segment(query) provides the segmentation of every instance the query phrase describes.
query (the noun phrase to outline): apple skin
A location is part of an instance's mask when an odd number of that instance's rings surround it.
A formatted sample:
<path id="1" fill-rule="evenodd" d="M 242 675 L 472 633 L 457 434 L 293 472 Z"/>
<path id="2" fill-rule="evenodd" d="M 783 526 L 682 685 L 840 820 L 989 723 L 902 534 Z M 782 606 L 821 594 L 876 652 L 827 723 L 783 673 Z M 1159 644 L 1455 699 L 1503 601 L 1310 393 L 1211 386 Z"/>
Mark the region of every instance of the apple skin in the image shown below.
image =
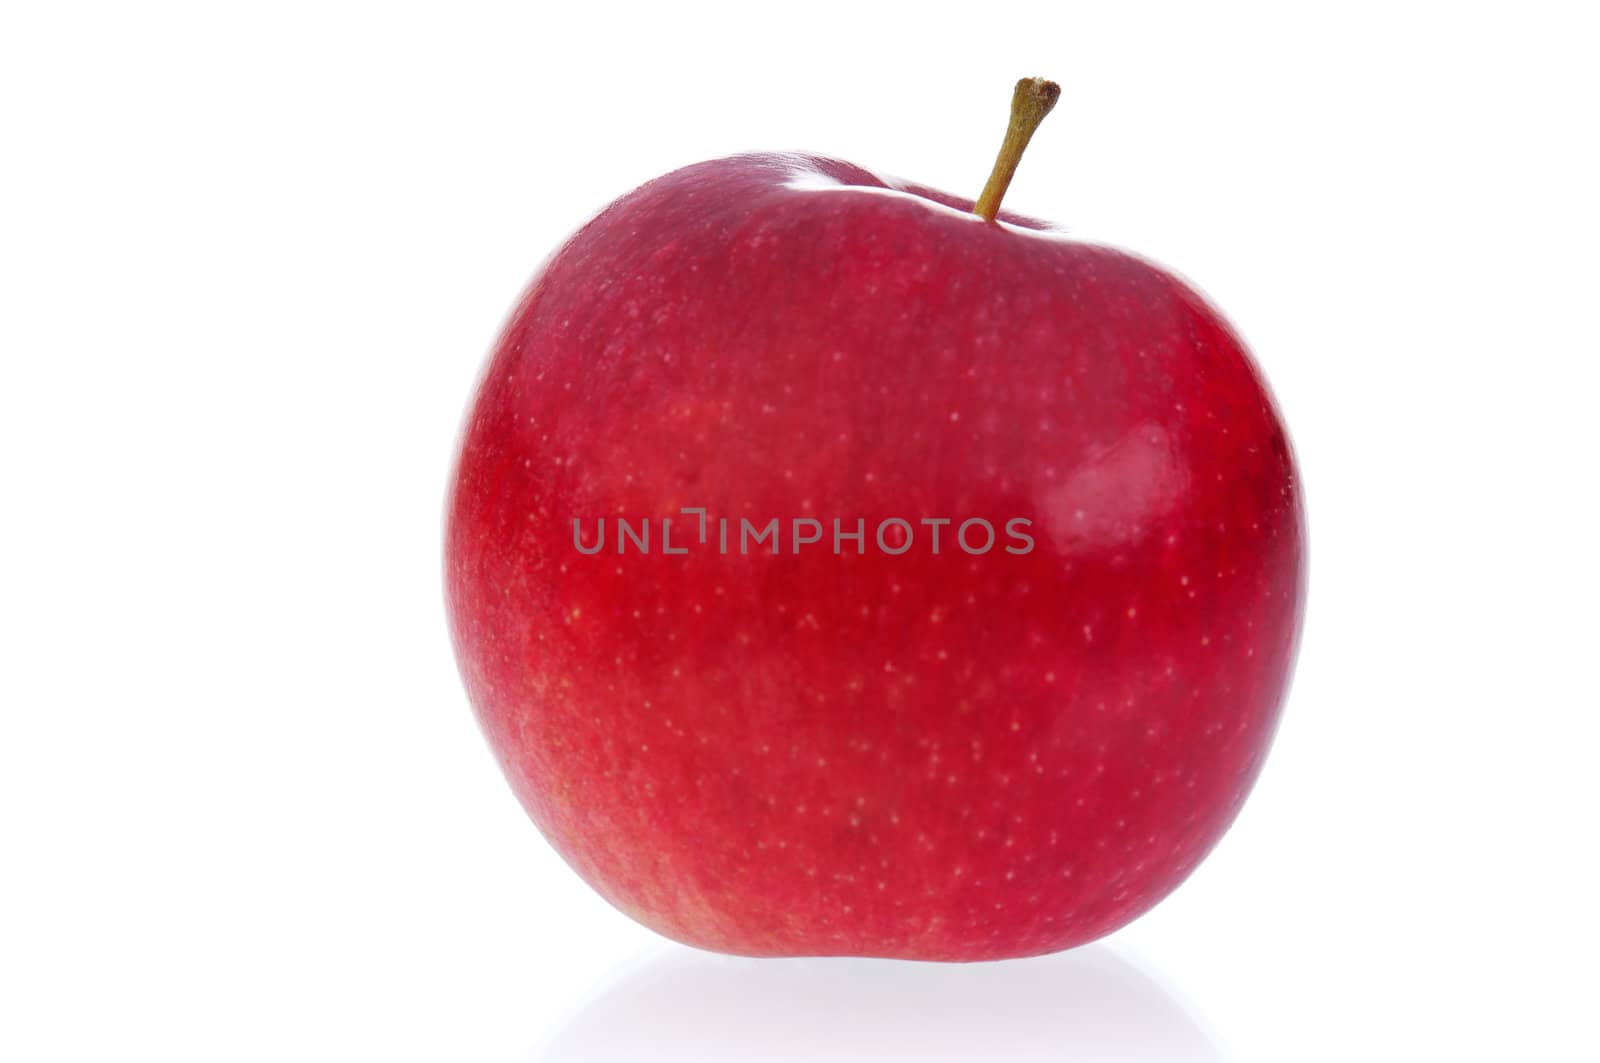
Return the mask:
<path id="1" fill-rule="evenodd" d="M 971 203 L 823 157 L 737 155 L 675 171 L 615 201 L 550 257 L 513 314 L 482 378 L 463 433 L 446 513 L 446 597 L 456 655 L 477 717 L 518 799 L 558 851 L 606 900 L 650 928 L 692 946 L 749 956 L 850 955 L 969 961 L 1042 954 L 1084 943 L 1126 924 L 1173 890 L 1220 839 L 1254 783 L 1278 720 L 1302 624 L 1305 532 L 1300 482 L 1285 429 L 1253 360 L 1221 316 L 1177 277 L 1136 257 L 1005 213 L 999 225 L 970 215 Z M 936 556 L 921 518 L 1031 519 L 1032 552 L 969 556 L 945 533 Z M 672 519 L 676 554 L 575 550 L 572 522 L 614 517 Z M 700 547 L 687 506 L 721 517 L 783 520 L 782 553 Z M 875 549 L 873 528 L 893 515 L 913 524 L 913 549 L 896 557 Z M 866 553 L 832 553 L 832 519 L 867 521 Z M 787 522 L 811 515 L 828 529 L 822 544 L 791 553 Z"/>

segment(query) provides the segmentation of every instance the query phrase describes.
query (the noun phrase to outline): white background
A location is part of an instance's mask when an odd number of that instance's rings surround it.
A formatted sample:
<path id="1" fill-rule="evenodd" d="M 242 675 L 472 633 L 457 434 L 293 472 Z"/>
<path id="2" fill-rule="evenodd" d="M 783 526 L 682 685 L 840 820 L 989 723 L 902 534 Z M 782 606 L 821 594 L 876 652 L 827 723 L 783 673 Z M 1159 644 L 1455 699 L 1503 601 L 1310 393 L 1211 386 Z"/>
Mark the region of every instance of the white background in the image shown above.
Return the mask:
<path id="1" fill-rule="evenodd" d="M 11 3 L 0 18 L 0 1004 L 0 1058 L 47 1059 L 1102 1058 L 1237 1060 L 1595 1058 L 1596 567 L 1596 38 L 1585 5 L 1028 5 L 421 5 L 284 2 L 268 5 Z M 1309 624 L 1284 727 L 1256 793 L 1227 840 L 1177 894 L 1106 944 L 1048 960 L 978 967 L 721 961 L 656 939 L 592 895 L 542 841 L 499 778 L 458 686 L 442 616 L 438 528 L 454 435 L 482 357 L 532 269 L 571 228 L 618 193 L 678 165 L 747 148 L 812 149 L 969 195 L 982 185 L 1019 74 L 1056 77 L 1065 97 L 1032 146 L 1007 204 L 1162 259 L 1200 284 L 1242 329 L 1276 389 L 1303 461 L 1313 535 Z"/>

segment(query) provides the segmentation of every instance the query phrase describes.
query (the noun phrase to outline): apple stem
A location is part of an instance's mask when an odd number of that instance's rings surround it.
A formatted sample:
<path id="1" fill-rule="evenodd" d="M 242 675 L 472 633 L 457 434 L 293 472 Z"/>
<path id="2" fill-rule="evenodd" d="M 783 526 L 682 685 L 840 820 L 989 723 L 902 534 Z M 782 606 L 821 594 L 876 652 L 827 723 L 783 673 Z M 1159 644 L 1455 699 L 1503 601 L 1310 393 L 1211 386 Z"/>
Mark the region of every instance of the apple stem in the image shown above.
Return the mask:
<path id="1" fill-rule="evenodd" d="M 1004 140 L 987 182 L 974 207 L 974 212 L 987 221 L 995 221 L 1001 201 L 1013 179 L 1022 155 L 1041 122 L 1054 106 L 1060 96 L 1060 87 L 1054 82 L 1039 78 L 1022 78 L 1016 85 L 1013 96 L 1009 123 Z"/>

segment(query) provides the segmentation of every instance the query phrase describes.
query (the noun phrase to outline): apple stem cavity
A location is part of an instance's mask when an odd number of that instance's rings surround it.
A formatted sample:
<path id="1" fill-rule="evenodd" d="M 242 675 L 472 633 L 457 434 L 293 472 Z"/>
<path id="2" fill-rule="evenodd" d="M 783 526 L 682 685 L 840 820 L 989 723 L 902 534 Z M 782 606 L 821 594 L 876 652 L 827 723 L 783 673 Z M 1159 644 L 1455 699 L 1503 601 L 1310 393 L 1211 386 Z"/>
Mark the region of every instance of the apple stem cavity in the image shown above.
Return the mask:
<path id="1" fill-rule="evenodd" d="M 1060 89 L 1058 83 L 1040 78 L 1023 78 L 1017 82 L 1014 90 L 1008 127 L 1001 147 L 987 182 L 974 207 L 974 212 L 986 221 L 995 221 L 1003 198 L 1014 176 L 1022 156 L 1034 133 L 1059 99 Z"/>

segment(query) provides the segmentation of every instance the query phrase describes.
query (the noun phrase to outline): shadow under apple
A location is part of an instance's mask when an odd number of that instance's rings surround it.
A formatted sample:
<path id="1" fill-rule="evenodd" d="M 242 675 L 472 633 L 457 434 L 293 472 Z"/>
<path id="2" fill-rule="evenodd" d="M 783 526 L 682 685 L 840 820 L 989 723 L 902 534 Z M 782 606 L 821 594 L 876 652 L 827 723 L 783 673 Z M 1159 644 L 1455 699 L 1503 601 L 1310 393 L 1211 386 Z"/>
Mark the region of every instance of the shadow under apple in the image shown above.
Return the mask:
<path id="1" fill-rule="evenodd" d="M 993 963 L 955 965 L 847 958 L 750 960 L 674 947 L 602 989 L 560 1029 L 536 1058 L 546 1063 L 605 1060 L 1060 1060 L 1064 1059 L 1220 1063 L 1225 1054 L 1203 1028 L 1157 980 L 1102 944 L 1050 956 Z"/>

